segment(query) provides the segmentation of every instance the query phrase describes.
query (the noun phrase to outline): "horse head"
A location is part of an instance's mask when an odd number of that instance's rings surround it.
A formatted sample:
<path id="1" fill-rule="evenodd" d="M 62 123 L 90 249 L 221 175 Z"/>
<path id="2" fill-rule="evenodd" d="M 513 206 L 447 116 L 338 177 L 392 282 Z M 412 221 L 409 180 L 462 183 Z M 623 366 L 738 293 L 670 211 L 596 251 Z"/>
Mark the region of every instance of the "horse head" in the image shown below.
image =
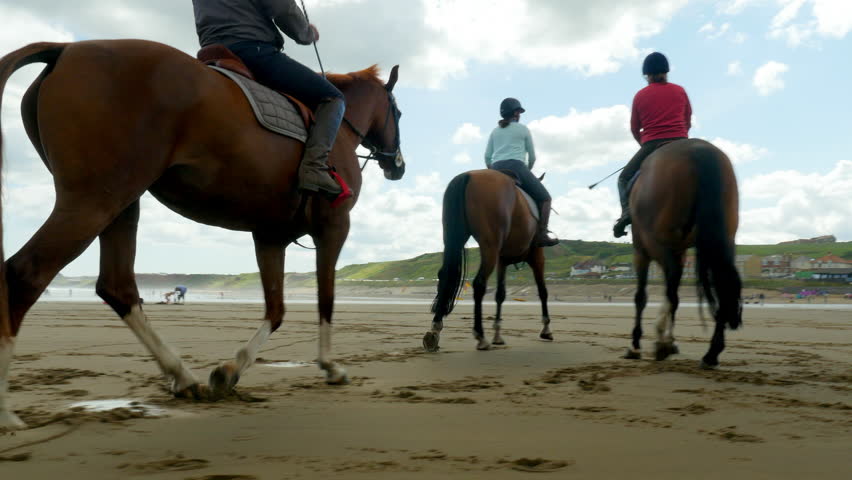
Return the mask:
<path id="1" fill-rule="evenodd" d="M 393 89 L 398 79 L 398 73 L 399 65 L 392 67 L 390 78 L 384 86 L 384 94 L 380 95 L 373 119 L 364 139 L 363 145 L 369 149 L 383 170 L 386 178 L 392 180 L 398 180 L 402 178 L 405 172 L 405 163 L 401 148 L 399 121 L 402 114 L 398 107 L 393 93 Z"/>

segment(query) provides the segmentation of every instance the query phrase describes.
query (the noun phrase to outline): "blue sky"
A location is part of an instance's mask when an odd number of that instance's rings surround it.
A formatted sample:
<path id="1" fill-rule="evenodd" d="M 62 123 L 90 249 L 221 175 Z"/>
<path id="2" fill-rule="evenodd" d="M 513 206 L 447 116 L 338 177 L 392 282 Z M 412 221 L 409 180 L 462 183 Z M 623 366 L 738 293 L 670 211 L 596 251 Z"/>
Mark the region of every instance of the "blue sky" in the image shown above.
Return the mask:
<path id="1" fill-rule="evenodd" d="M 741 189 L 740 243 L 768 243 L 827 234 L 852 241 L 850 189 L 852 185 L 852 143 L 848 113 L 851 109 L 849 52 L 852 45 L 852 2 L 833 0 L 650 0 L 640 5 L 628 0 L 575 1 L 555 0 L 313 0 L 307 5 L 321 32 L 320 50 L 327 68 L 337 71 L 355 70 L 377 62 L 386 69 L 400 63 L 400 82 L 396 92 L 403 114 L 402 139 L 408 165 L 406 179 L 388 183 L 374 165 L 367 168 L 364 196 L 353 212 L 353 229 L 339 265 L 408 257 L 441 249 L 440 202 L 444 186 L 459 172 L 482 167 L 482 153 L 502 98 L 512 95 L 522 100 L 527 111 L 522 121 L 530 126 L 541 157 L 536 173 L 548 172 L 546 184 L 560 213 L 553 221 L 554 231 L 563 239 L 611 240 L 611 224 L 618 212 L 614 178 L 592 192 L 584 188 L 623 165 L 637 148 L 627 126 L 631 97 L 645 85 L 640 73 L 642 58 L 654 49 L 666 53 L 672 65 L 671 80 L 687 88 L 696 118 L 691 135 L 713 141 L 733 158 Z M 0 0 L 0 15 L 15 26 L 0 33 L 0 54 L 33 41 L 128 37 L 158 40 L 193 54 L 197 47 L 190 3 L 159 0 L 146 2 L 114 1 L 107 7 L 96 1 L 69 2 L 34 0 L 25 3 Z M 256 271 L 250 236 L 192 224 L 148 198 L 144 198 L 137 265 L 138 272 L 233 273 Z M 13 77 L 3 97 L 5 241 L 7 256 L 19 248 L 48 216 L 52 203 L 50 179 L 22 132 L 17 107 L 20 95 L 40 68 L 28 67 Z M 97 274 L 96 245 L 65 269 L 66 275 Z M 313 253 L 290 247 L 287 271 L 313 271 Z M 317 66 L 311 49 L 289 42 L 285 51 L 311 66 Z"/>

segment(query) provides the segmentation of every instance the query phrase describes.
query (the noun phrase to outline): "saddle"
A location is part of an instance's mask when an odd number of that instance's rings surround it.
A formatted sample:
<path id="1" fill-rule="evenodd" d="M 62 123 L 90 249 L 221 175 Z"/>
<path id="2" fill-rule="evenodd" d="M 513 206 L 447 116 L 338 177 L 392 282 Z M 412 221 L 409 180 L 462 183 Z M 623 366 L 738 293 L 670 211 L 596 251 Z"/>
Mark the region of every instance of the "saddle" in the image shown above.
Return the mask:
<path id="1" fill-rule="evenodd" d="M 236 82 L 246 94 L 261 124 L 272 130 L 304 141 L 305 139 L 301 132 L 292 132 L 280 131 L 281 125 L 268 125 L 269 121 L 275 124 L 276 116 L 283 116 L 287 113 L 276 112 L 281 106 L 276 104 L 275 98 L 265 94 L 262 90 L 255 87 L 259 85 L 270 92 L 274 91 L 259 84 L 250 70 L 237 55 L 221 44 L 213 44 L 202 48 L 197 54 L 197 59 L 206 65 L 210 66 L 227 76 Z M 280 92 L 275 92 L 295 108 L 303 123 L 303 127 L 307 129 L 313 121 L 313 112 L 303 103 L 293 96 Z M 228 73 L 234 73 L 251 82 L 246 82 Z"/>
<path id="2" fill-rule="evenodd" d="M 513 179 L 515 184 L 516 189 L 518 189 L 527 202 L 530 212 L 536 220 L 540 220 L 540 210 L 536 201 L 526 191 L 519 177 L 514 171 L 502 169 L 497 169 L 497 171 Z"/>

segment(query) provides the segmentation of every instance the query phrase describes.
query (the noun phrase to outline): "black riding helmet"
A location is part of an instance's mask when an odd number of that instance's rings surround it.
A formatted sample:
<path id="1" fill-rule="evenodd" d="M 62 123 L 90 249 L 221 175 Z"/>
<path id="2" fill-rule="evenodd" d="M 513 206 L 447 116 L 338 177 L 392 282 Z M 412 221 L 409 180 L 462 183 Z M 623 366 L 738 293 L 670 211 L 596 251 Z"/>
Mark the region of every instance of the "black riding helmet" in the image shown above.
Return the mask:
<path id="1" fill-rule="evenodd" d="M 513 116 L 519 109 L 522 114 L 526 111 L 521 105 L 520 101 L 515 98 L 510 97 L 503 100 L 500 105 L 500 114 L 502 118 L 509 118 Z"/>
<path id="2" fill-rule="evenodd" d="M 667 58 L 662 53 L 654 52 L 649 54 L 644 61 L 642 71 L 643 75 L 651 75 L 665 73 L 669 73 L 669 64 Z"/>

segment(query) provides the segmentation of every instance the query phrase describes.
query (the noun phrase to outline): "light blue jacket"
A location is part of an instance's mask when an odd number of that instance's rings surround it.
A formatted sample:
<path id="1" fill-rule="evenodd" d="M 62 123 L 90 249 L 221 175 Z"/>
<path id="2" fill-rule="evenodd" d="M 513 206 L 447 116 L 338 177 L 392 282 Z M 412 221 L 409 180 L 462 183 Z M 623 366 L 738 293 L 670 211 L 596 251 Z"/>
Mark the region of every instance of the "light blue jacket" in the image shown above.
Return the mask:
<path id="1" fill-rule="evenodd" d="M 498 127 L 493 130 L 490 136 L 485 154 L 485 164 L 490 168 L 492 163 L 503 160 L 518 160 L 527 163 L 528 168 L 532 169 L 536 160 L 536 156 L 530 131 L 526 126 L 517 122 L 513 122 L 504 128 Z"/>

